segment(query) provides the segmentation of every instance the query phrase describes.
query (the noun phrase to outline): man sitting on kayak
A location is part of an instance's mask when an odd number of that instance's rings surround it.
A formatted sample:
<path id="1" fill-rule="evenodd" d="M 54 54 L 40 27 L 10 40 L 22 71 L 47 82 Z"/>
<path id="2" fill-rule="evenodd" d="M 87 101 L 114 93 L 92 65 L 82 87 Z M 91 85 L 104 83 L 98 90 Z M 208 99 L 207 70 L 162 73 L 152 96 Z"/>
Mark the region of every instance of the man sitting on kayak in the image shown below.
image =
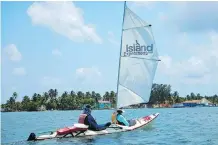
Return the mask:
<path id="1" fill-rule="evenodd" d="M 112 124 L 109 122 L 105 124 L 99 125 L 97 123 L 91 114 L 91 107 L 90 105 L 86 105 L 84 109 L 82 114 L 80 115 L 79 120 L 78 122 L 83 124 L 88 125 L 90 130 L 98 131 L 103 130 L 110 126 Z"/>

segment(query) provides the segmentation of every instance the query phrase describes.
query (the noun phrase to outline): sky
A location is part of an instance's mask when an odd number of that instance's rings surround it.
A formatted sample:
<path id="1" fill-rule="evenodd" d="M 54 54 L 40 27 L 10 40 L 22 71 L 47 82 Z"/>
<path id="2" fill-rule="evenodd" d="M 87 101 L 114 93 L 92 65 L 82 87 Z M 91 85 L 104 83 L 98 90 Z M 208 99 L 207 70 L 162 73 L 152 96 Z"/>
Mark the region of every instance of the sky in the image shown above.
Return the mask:
<path id="1" fill-rule="evenodd" d="M 123 2 L 2 2 L 1 5 L 1 71 L 1 102 L 5 103 L 15 90 L 18 94 L 18 100 L 22 100 L 24 95 L 32 96 L 35 93 L 41 93 L 47 91 L 51 88 L 57 88 L 60 94 L 64 91 L 91 91 L 93 90 L 102 94 L 106 91 L 116 91 L 120 48 L 123 10 Z M 153 83 L 171 84 L 173 91 L 178 91 L 181 96 L 185 96 L 192 92 L 204 95 L 211 95 L 218 94 L 218 14 L 218 2 L 127 2 L 127 6 L 145 21 L 151 24 L 160 59 Z"/>

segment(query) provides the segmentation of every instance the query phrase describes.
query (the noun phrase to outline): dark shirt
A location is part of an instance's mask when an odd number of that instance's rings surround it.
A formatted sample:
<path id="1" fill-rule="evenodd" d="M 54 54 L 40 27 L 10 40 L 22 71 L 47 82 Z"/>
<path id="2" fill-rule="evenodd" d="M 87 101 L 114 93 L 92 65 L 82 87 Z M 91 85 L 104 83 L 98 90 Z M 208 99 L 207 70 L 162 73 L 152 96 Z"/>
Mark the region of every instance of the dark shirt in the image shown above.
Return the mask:
<path id="1" fill-rule="evenodd" d="M 84 114 L 87 114 L 87 117 L 85 119 L 84 124 L 89 126 L 90 131 L 91 130 L 98 131 L 106 129 L 108 127 L 104 124 L 102 125 L 98 125 L 97 123 L 91 114 L 87 109 L 86 111 L 85 109 Z"/>

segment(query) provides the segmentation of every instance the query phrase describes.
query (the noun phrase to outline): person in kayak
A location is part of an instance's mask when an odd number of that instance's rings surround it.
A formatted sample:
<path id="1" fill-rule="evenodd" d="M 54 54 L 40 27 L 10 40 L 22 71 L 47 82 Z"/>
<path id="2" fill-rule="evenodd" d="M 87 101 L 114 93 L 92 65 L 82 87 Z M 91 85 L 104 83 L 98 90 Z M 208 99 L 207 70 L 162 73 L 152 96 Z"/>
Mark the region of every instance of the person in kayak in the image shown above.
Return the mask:
<path id="1" fill-rule="evenodd" d="M 111 122 L 109 122 L 105 124 L 98 125 L 97 123 L 91 114 L 91 107 L 90 105 L 86 105 L 84 109 L 82 114 L 80 115 L 79 120 L 78 122 L 83 124 L 88 125 L 90 130 L 97 131 L 103 130 L 110 126 L 111 124 Z"/>
<path id="2" fill-rule="evenodd" d="M 113 112 L 111 119 L 113 124 L 117 124 L 125 126 L 130 126 L 128 127 L 133 126 L 137 123 L 136 122 L 135 120 L 126 120 L 126 118 L 121 114 L 125 112 L 124 110 L 120 109 L 119 109 L 115 112 Z"/>
<path id="3" fill-rule="evenodd" d="M 126 126 L 130 126 L 129 122 L 128 122 L 124 116 L 121 114 L 125 111 L 121 109 L 118 109 L 117 112 L 116 121 L 117 119 L 117 124 Z"/>

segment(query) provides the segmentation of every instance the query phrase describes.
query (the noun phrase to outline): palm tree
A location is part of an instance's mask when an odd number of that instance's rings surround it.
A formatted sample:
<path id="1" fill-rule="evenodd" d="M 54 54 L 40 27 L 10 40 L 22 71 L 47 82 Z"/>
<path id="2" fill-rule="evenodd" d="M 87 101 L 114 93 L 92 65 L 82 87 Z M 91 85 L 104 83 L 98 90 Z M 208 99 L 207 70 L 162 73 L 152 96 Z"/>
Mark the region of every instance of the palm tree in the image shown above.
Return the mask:
<path id="1" fill-rule="evenodd" d="M 91 96 L 92 98 L 96 98 L 96 94 L 95 91 L 92 91 Z"/>
<path id="2" fill-rule="evenodd" d="M 91 93 L 90 92 L 86 92 L 85 96 L 87 97 L 85 98 L 91 98 Z"/>
<path id="3" fill-rule="evenodd" d="M 106 94 L 103 96 L 103 100 L 105 101 L 109 101 L 110 95 L 108 91 L 104 93 Z"/>
<path id="4" fill-rule="evenodd" d="M 12 101 L 12 105 L 15 106 L 15 110 L 17 110 L 16 100 L 18 96 L 17 92 L 14 92 L 12 96 L 13 100 Z"/>

